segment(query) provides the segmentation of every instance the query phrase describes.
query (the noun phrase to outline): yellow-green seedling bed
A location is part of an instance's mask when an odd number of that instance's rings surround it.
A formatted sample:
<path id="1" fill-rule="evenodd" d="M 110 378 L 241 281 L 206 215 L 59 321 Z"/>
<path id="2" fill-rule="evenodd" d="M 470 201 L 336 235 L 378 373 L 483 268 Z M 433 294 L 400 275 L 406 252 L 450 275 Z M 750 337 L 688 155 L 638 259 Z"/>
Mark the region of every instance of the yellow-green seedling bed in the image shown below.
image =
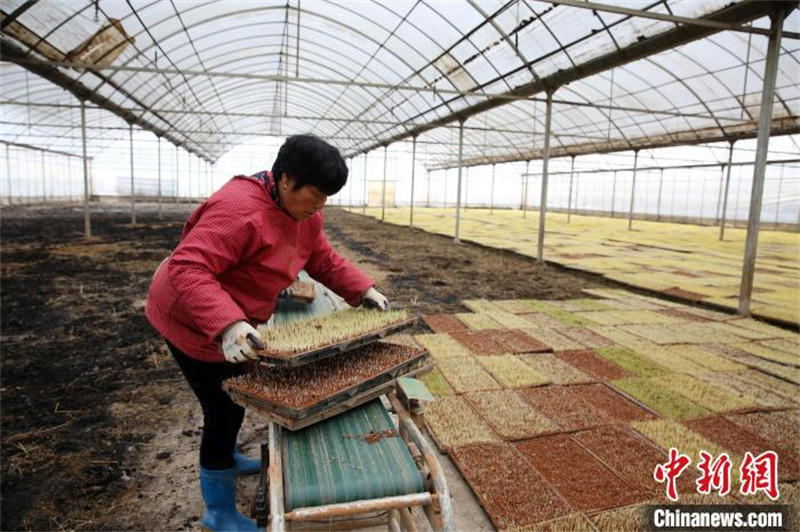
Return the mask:
<path id="1" fill-rule="evenodd" d="M 417 319 L 405 311 L 390 311 L 386 312 L 362 309 L 350 309 L 308 319 L 295 321 L 279 327 L 260 326 L 259 331 L 267 348 L 258 350 L 261 363 L 270 366 L 297 366 L 330 357 L 367 344 L 413 326 Z"/>
<path id="2" fill-rule="evenodd" d="M 436 360 L 440 360 L 450 358 L 471 356 L 472 353 L 462 344 L 446 333 L 437 333 L 435 334 L 427 334 L 417 335 L 414 337 L 419 344 L 425 347 Z"/>
<path id="3" fill-rule="evenodd" d="M 659 420 L 637 421 L 631 422 L 631 426 L 638 432 L 652 441 L 661 448 L 665 450 L 675 447 L 682 453 L 687 455 L 692 459 L 692 463 L 696 463 L 700 458 L 700 451 L 703 450 L 715 457 L 727 451 L 716 444 L 679 423 L 672 420 L 657 419 Z M 729 457 L 734 458 L 729 452 Z"/>
<path id="4" fill-rule="evenodd" d="M 500 391 L 472 392 L 464 396 L 472 403 L 482 416 L 503 439 L 511 441 L 529 438 L 558 431 L 557 426 L 544 416 L 535 410 L 511 390 L 502 390 Z"/>
<path id="5" fill-rule="evenodd" d="M 674 419 L 694 419 L 707 416 L 711 414 L 709 410 L 693 402 L 681 395 L 654 382 L 652 378 L 631 378 L 613 381 L 611 384 L 616 388 L 630 397 L 648 407 L 662 416 Z"/>
<path id="6" fill-rule="evenodd" d="M 451 387 L 444 378 L 438 368 L 434 367 L 431 371 L 418 377 L 427 387 L 432 394 L 436 397 L 443 397 L 455 395 L 455 391 Z"/>
<path id="7" fill-rule="evenodd" d="M 639 355 L 633 351 L 624 347 L 619 346 L 615 347 L 607 347 L 597 348 L 594 350 L 597 354 L 622 368 L 632 374 L 641 377 L 648 377 L 660 375 L 671 372 L 671 370 L 645 357 Z"/>
<path id="8" fill-rule="evenodd" d="M 555 384 L 572 384 L 593 382 L 597 380 L 564 361 L 549 353 L 541 353 L 537 354 L 527 354 L 517 355 L 519 359 L 529 365 L 548 380 Z"/>
<path id="9" fill-rule="evenodd" d="M 482 443 L 498 442 L 500 440 L 490 427 L 470 404 L 461 396 L 441 397 L 434 402 L 425 405 L 424 421 L 440 449 L 445 450 L 461 446 Z"/>
<path id="10" fill-rule="evenodd" d="M 785 397 L 771 390 L 759 386 L 754 379 L 755 370 L 746 369 L 737 373 L 723 372 L 714 372 L 697 375 L 697 378 L 724 390 L 729 393 L 736 395 L 739 400 L 768 408 L 782 408 L 797 407 L 800 400 L 800 394 L 794 399 Z"/>
<path id="11" fill-rule="evenodd" d="M 744 398 L 728 392 L 714 385 L 689 375 L 681 374 L 672 374 L 653 378 L 650 381 L 686 398 L 692 402 L 712 412 L 719 413 L 756 408 L 760 406 L 757 401 L 752 398 Z"/>
<path id="12" fill-rule="evenodd" d="M 515 356 L 507 354 L 501 355 L 482 357 L 478 357 L 479 363 L 499 382 L 508 388 L 522 388 L 547 384 L 551 381 L 544 375 Z"/>
<path id="13" fill-rule="evenodd" d="M 503 388 L 481 365 L 475 357 L 461 357 L 457 358 L 451 358 L 437 361 L 437 365 L 442 374 L 454 390 L 459 394 L 473 391 L 496 390 Z"/>

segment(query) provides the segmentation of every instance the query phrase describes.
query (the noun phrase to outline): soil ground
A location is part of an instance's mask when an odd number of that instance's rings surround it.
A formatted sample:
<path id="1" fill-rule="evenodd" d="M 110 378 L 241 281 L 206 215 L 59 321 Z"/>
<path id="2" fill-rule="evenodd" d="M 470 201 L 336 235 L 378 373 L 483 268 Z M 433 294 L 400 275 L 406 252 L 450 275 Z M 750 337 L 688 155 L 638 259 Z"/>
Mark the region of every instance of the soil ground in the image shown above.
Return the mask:
<path id="1" fill-rule="evenodd" d="M 2 480 L 1 530 L 196 530 L 202 510 L 197 461 L 203 415 L 160 338 L 145 320 L 143 309 L 152 271 L 179 241 L 182 225 L 193 206 L 169 205 L 160 221 L 153 205 L 138 205 L 137 225 L 131 225 L 127 205 L 93 205 L 93 239 L 84 240 L 82 207 L 3 207 L 0 255 L 2 294 L 0 375 Z M 581 297 L 581 288 L 610 285 L 594 276 L 539 265 L 529 258 L 468 244 L 455 244 L 450 238 L 386 224 L 337 209 L 326 210 L 328 236 L 337 250 L 372 276 L 395 307 L 421 313 L 448 313 L 468 311 L 458 301 L 477 298 L 528 298 L 559 299 Z M 449 461 L 441 456 L 455 497 L 459 530 L 486 530 L 492 527 Z M 264 439 L 264 420 L 248 413 L 239 439 L 243 449 L 253 454 Z M 255 479 L 240 484 L 241 504 L 255 491 Z"/>

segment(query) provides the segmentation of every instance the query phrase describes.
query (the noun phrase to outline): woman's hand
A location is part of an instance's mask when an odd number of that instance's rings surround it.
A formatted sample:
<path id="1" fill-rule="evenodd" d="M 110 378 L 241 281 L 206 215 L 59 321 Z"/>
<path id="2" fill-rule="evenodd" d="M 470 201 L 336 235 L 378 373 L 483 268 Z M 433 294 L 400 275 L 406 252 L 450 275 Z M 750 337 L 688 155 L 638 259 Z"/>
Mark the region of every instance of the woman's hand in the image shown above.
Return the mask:
<path id="1" fill-rule="evenodd" d="M 388 311 L 390 307 L 388 299 L 373 287 L 370 287 L 362 296 L 362 305 L 366 308 L 375 309 L 383 311 Z"/>
<path id="2" fill-rule="evenodd" d="M 240 363 L 249 360 L 253 360 L 257 358 L 256 348 L 263 349 L 265 346 L 262 337 L 255 328 L 245 321 L 237 321 L 225 329 L 222 335 L 222 350 L 226 360 L 231 363 Z"/>

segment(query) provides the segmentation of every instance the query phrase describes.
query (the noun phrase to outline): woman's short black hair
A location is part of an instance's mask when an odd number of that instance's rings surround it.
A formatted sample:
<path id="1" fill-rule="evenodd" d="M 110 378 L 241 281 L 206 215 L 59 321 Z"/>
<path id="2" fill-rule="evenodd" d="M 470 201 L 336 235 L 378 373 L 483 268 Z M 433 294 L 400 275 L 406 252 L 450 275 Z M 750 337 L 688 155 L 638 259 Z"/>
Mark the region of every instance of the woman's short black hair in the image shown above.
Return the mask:
<path id="1" fill-rule="evenodd" d="M 293 190 L 306 185 L 313 185 L 326 195 L 330 196 L 336 194 L 345 185 L 348 175 L 348 169 L 338 149 L 312 134 L 305 134 L 288 137 L 280 149 L 272 168 L 272 173 L 276 183 L 285 172 L 294 181 Z"/>

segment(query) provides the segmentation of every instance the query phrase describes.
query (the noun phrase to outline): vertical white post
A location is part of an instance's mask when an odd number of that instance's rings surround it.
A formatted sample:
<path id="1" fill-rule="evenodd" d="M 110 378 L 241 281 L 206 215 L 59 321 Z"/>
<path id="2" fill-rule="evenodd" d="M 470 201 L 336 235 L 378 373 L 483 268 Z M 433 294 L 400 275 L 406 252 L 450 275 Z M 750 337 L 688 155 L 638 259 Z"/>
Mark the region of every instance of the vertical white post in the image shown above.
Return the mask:
<path id="1" fill-rule="evenodd" d="M 541 193 L 540 198 L 540 205 L 539 226 L 537 258 L 539 262 L 543 261 L 544 242 L 545 230 L 545 219 L 547 207 L 547 197 L 548 173 L 550 150 L 551 125 L 552 111 L 552 102 L 554 90 L 547 90 L 545 130 L 543 160 Z"/>
<path id="2" fill-rule="evenodd" d="M 136 223 L 135 199 L 134 176 L 134 155 L 133 132 L 133 123 L 129 123 L 130 157 L 130 189 L 131 199 L 130 197 L 131 205 L 131 225 Z"/>
<path id="3" fill-rule="evenodd" d="M 613 219 L 615 216 L 615 197 L 616 193 L 617 175 L 617 170 L 613 170 L 613 176 L 611 204 L 611 210 L 610 214 Z"/>
<path id="4" fill-rule="evenodd" d="M 86 239 L 91 238 L 91 224 L 89 204 L 90 193 L 89 188 L 89 176 L 87 152 L 86 125 L 85 100 L 81 100 L 81 120 L 83 165 L 84 183 L 84 235 Z"/>
<path id="5" fill-rule="evenodd" d="M 778 4 L 771 16 L 771 33 L 769 37 L 761 100 L 755 164 L 745 251 L 739 298 L 739 315 L 749 315 L 756 259 L 766 166 L 772 113 L 784 17 L 795 7 L 791 4 Z"/>
<path id="6" fill-rule="evenodd" d="M 388 150 L 388 145 L 384 145 L 383 183 L 382 187 L 381 210 L 381 222 L 385 221 L 385 198 L 387 175 L 387 170 L 388 158 L 387 154 Z"/>
<path id="7" fill-rule="evenodd" d="M 431 181 L 430 170 L 426 170 L 427 176 L 427 196 L 426 205 L 429 209 L 430 207 L 430 193 Z"/>
<path id="8" fill-rule="evenodd" d="M 530 166 L 531 160 L 526 161 L 526 166 L 525 175 L 521 183 L 522 191 L 521 205 L 523 213 L 523 218 L 527 218 L 527 206 L 528 186 L 528 182 L 530 170 Z"/>
<path id="9" fill-rule="evenodd" d="M 363 205 L 362 214 L 365 214 L 368 200 L 367 174 L 368 153 L 364 153 L 364 169 L 363 176 L 364 174 L 363 189 Z"/>
<path id="10" fill-rule="evenodd" d="M 6 157 L 7 179 L 7 184 L 8 204 L 11 205 L 12 203 L 11 173 L 10 146 L 11 145 L 7 144 L 5 146 Z"/>
<path id="11" fill-rule="evenodd" d="M 724 235 L 727 209 L 729 192 L 732 161 L 734 146 L 734 142 L 731 142 L 729 146 L 729 151 L 727 169 L 727 175 L 725 185 L 720 223 L 720 231 L 719 240 L 724 241 Z"/>
<path id="12" fill-rule="evenodd" d="M 660 213 L 661 207 L 662 196 L 663 184 L 664 168 L 660 168 L 659 184 L 657 202 L 656 217 L 657 221 L 660 221 L 661 217 Z"/>
<path id="13" fill-rule="evenodd" d="M 638 156 L 639 150 L 635 150 L 634 164 L 630 204 L 628 224 L 628 231 L 632 230 L 632 224 L 634 208 L 635 198 L 636 183 L 638 164 Z"/>
<path id="14" fill-rule="evenodd" d="M 188 199 L 188 203 L 191 204 L 192 202 L 192 175 L 191 156 L 191 152 L 187 151 L 187 177 Z"/>
<path id="15" fill-rule="evenodd" d="M 46 185 L 46 175 L 45 156 L 45 152 L 42 150 L 40 160 L 41 158 L 41 171 L 42 193 L 42 203 L 46 203 L 47 198 Z"/>
<path id="16" fill-rule="evenodd" d="M 490 214 L 493 214 L 494 199 L 495 181 L 496 164 L 493 162 L 492 167 L 491 187 L 490 196 Z"/>
<path id="17" fill-rule="evenodd" d="M 179 148 L 176 144 L 175 149 L 175 165 L 174 169 L 175 183 L 174 191 L 175 189 L 175 203 L 178 204 L 180 203 L 180 187 L 179 183 L 180 179 L 179 166 Z"/>
<path id="18" fill-rule="evenodd" d="M 409 226 L 413 228 L 414 201 L 415 187 L 415 180 L 416 158 L 416 151 L 417 135 L 413 135 L 412 150 L 411 178 L 411 187 L 410 210 L 410 221 Z"/>
<path id="19" fill-rule="evenodd" d="M 567 221 L 568 225 L 571 221 L 571 217 L 572 195 L 573 187 L 574 165 L 575 158 L 574 154 L 571 158 L 570 177 L 568 196 Z"/>
<path id="20" fill-rule="evenodd" d="M 459 143 L 458 166 L 457 198 L 456 209 L 456 223 L 455 227 L 454 240 L 456 243 L 460 242 L 460 218 L 461 196 L 462 176 L 463 154 L 463 136 L 465 119 L 459 119 Z"/>
<path id="21" fill-rule="evenodd" d="M 162 219 L 162 185 L 161 180 L 162 176 L 161 151 L 161 137 L 160 134 L 157 138 L 157 162 L 158 166 L 157 171 L 158 193 L 158 219 Z"/>

